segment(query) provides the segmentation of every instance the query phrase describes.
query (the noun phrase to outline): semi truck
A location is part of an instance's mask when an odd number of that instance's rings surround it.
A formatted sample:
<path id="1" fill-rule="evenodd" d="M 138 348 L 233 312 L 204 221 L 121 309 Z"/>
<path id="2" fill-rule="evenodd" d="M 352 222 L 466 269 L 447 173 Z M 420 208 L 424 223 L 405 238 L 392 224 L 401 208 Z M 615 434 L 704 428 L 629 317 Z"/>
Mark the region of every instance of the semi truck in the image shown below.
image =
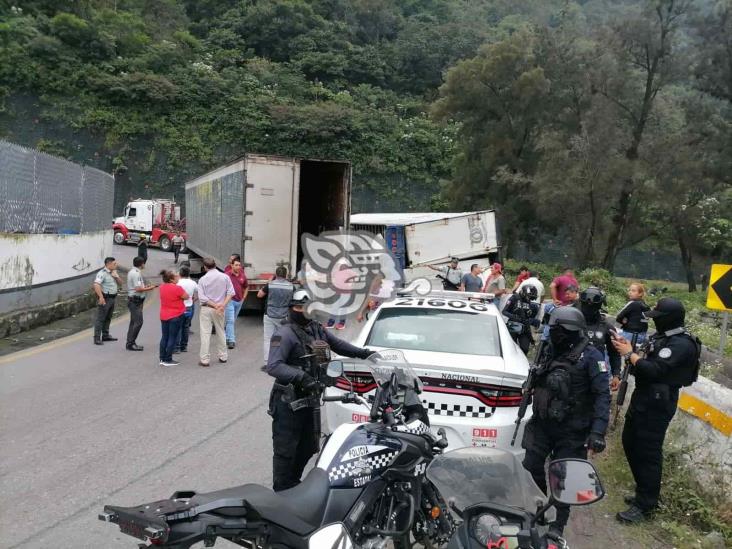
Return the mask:
<path id="1" fill-rule="evenodd" d="M 113 220 L 114 242 L 119 244 L 140 242 L 141 235 L 145 235 L 151 245 L 158 246 L 165 251 L 172 251 L 172 237 L 178 232 L 186 240 L 185 227 L 185 221 L 181 219 L 181 209 L 174 199 L 143 199 L 139 198 L 130 202 L 125 206 L 123 215 Z"/>
<path id="2" fill-rule="evenodd" d="M 319 234 L 324 231 L 348 228 L 351 194 L 351 164 L 347 161 L 308 159 L 256 154 L 246 154 L 232 162 L 185 183 L 187 244 L 192 271 L 198 271 L 196 256 L 214 258 L 219 268 L 225 267 L 231 254 L 240 254 L 249 283 L 249 294 L 244 309 L 261 309 L 262 303 L 256 296 L 257 291 L 271 279 L 277 266 L 286 266 L 291 277 L 297 271 L 302 259 L 300 238 L 303 233 Z"/>
<path id="3" fill-rule="evenodd" d="M 470 212 L 450 213 L 361 213 L 351 215 L 351 229 L 362 230 L 382 235 L 388 247 L 402 269 L 406 280 L 429 275 L 427 265 L 448 263 L 453 256 L 460 260 L 460 266 L 467 272 L 471 263 L 492 262 L 498 259 L 500 248 L 496 218 L 494 209 Z"/>

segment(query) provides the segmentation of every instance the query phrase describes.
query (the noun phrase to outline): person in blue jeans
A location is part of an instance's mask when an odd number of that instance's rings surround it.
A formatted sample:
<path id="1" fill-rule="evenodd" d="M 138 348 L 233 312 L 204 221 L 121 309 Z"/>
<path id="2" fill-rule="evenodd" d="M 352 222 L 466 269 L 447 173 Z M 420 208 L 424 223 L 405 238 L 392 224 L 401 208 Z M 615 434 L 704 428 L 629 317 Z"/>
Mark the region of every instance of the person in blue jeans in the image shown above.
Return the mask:
<path id="1" fill-rule="evenodd" d="M 184 300 L 189 299 L 188 295 L 182 287 L 177 285 L 179 274 L 170 269 L 161 271 L 162 283 L 159 288 L 160 305 L 161 337 L 159 349 L 160 366 L 170 367 L 179 365 L 172 357 L 176 342 L 180 332 L 185 312 Z"/>
<path id="2" fill-rule="evenodd" d="M 621 335 L 628 341 L 632 341 L 635 335 L 636 350 L 646 341 L 648 326 L 648 319 L 644 316 L 651 308 L 644 302 L 645 292 L 645 286 L 639 282 L 634 282 L 629 285 L 627 296 L 628 294 L 629 302 L 624 306 L 618 314 L 616 320 L 621 326 Z"/>
<path id="3" fill-rule="evenodd" d="M 184 264 L 179 270 L 180 278 L 177 284 L 183 288 L 190 298 L 184 301 L 185 311 L 181 329 L 177 341 L 176 348 L 176 352 L 187 352 L 187 348 L 190 330 L 190 327 L 195 310 L 195 306 L 194 302 L 197 301 L 197 290 L 198 286 L 196 282 L 190 279 L 190 268 Z"/>
<path id="4" fill-rule="evenodd" d="M 225 312 L 225 326 L 226 340 L 228 349 L 235 348 L 236 339 L 235 328 L 236 320 L 247 297 L 248 293 L 248 281 L 240 259 L 234 258 L 224 271 L 230 278 L 232 282 L 234 290 L 234 295 L 227 305 Z"/>

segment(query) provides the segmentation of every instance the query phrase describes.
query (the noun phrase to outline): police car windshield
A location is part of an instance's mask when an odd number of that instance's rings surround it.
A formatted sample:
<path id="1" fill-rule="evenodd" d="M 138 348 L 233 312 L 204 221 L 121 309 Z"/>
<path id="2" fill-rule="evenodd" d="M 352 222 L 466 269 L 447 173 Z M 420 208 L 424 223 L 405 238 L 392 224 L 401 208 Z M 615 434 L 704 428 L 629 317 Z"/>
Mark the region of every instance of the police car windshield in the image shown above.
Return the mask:
<path id="1" fill-rule="evenodd" d="M 434 308 L 395 308 L 382 308 L 371 330 L 366 345 L 381 347 L 395 347 L 406 350 L 440 352 L 456 354 L 465 354 L 489 356 L 502 356 L 496 316 L 491 315 Z"/>

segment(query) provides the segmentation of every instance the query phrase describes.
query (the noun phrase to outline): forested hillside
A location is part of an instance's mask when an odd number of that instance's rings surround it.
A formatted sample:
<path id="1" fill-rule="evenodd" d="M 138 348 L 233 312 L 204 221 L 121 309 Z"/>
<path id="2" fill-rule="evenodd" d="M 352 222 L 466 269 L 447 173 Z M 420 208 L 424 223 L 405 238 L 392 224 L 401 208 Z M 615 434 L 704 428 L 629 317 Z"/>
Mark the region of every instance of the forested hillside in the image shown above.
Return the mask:
<path id="1" fill-rule="evenodd" d="M 620 249 L 642 242 L 678 250 L 691 277 L 694 257 L 732 256 L 732 0 L 541 0 L 47 0 L 0 0 L 0 137 L 116 172 L 118 209 L 130 195 L 182 195 L 183 181 L 246 151 L 350 159 L 354 167 L 354 210 L 450 209 L 499 208 L 504 240 L 541 243 L 550 234 L 564 235 L 568 252 L 578 263 L 612 267 Z"/>

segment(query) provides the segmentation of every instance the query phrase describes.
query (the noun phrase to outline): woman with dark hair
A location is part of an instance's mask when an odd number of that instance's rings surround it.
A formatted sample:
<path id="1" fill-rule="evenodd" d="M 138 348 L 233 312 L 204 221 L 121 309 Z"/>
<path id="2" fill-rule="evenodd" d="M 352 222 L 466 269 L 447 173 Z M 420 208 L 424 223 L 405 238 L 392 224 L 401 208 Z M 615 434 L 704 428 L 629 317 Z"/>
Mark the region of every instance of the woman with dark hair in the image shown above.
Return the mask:
<path id="1" fill-rule="evenodd" d="M 163 283 L 159 286 L 160 306 L 160 314 L 162 333 L 160 343 L 160 366 L 171 367 L 180 364 L 174 361 L 172 356 L 184 319 L 186 309 L 184 301 L 190 298 L 183 288 L 177 284 L 179 276 L 175 271 L 168 269 L 160 272 Z"/>

